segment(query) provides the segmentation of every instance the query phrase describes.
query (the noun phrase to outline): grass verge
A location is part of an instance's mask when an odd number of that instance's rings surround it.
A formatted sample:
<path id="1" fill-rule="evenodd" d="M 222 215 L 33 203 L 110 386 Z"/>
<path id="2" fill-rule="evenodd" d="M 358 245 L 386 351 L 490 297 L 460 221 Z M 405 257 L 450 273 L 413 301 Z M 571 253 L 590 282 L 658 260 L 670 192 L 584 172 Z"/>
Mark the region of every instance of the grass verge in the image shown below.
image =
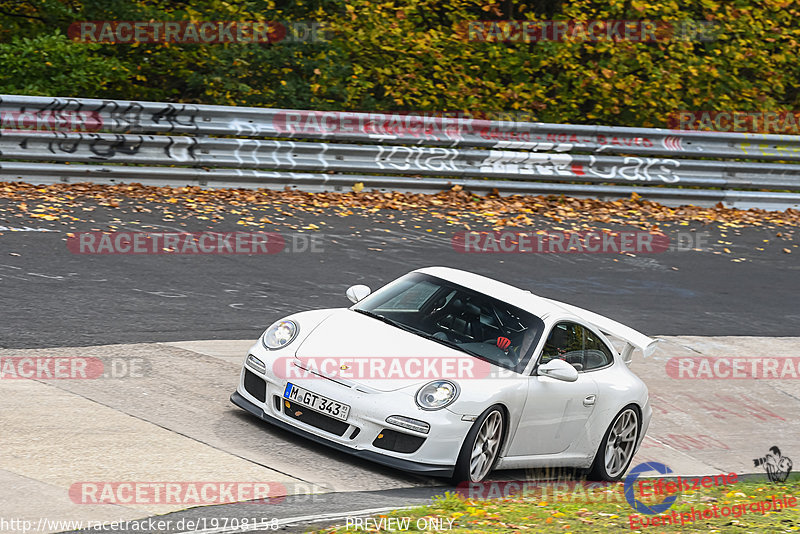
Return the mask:
<path id="1" fill-rule="evenodd" d="M 490 499 L 470 499 L 467 492 L 450 493 L 434 499 L 430 505 L 401 510 L 369 518 L 348 518 L 346 523 L 316 532 L 331 533 L 397 531 L 466 533 L 525 532 L 596 533 L 600 532 L 695 533 L 705 532 L 734 533 L 768 532 L 795 532 L 800 530 L 800 479 L 792 480 L 782 484 L 753 481 L 676 492 L 676 502 L 662 514 L 652 515 L 638 513 L 626 500 L 622 483 L 604 486 L 587 484 L 537 485 L 504 498 Z M 647 505 L 657 505 L 668 495 L 643 497 L 637 486 L 634 493 L 635 498 Z M 767 510 L 766 502 L 773 503 L 773 497 L 782 503 L 782 510 Z"/>

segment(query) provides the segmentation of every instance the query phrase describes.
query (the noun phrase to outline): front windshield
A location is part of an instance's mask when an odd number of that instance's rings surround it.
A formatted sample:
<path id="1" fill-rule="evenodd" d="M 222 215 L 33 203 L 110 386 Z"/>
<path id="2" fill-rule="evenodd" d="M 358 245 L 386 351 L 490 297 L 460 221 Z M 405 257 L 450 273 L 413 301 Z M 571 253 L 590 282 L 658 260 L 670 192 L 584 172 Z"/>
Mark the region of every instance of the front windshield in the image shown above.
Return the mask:
<path id="1" fill-rule="evenodd" d="M 421 273 L 411 273 L 382 288 L 355 305 L 352 309 L 374 315 L 405 329 L 458 349 L 479 358 L 513 371 L 519 372 L 523 371 L 543 331 L 544 325 L 540 318 L 505 302 L 442 279 Z"/>

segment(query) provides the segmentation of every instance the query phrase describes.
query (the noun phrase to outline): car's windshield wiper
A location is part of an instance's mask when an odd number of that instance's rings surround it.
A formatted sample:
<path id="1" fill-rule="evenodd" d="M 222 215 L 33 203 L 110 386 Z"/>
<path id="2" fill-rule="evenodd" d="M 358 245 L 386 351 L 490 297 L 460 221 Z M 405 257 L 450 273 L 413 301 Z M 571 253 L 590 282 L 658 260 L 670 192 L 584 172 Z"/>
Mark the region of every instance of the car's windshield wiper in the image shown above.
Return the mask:
<path id="1" fill-rule="evenodd" d="M 448 339 L 444 339 L 436 337 L 433 335 L 422 332 L 419 334 L 428 339 L 469 354 L 474 355 L 471 351 L 469 351 L 462 347 L 459 343 L 452 341 Z"/>
<path id="2" fill-rule="evenodd" d="M 475 353 L 463 347 L 460 343 L 447 339 L 440 338 L 426 332 L 420 330 L 412 329 L 415 333 L 425 338 L 446 346 L 450 347 L 465 353 L 471 356 L 477 357 L 481 359 L 485 359 L 480 355 Z"/>
<path id="3" fill-rule="evenodd" d="M 382 315 L 366 310 L 355 308 L 351 308 L 355 311 L 381 321 L 392 326 L 414 333 L 419 333 L 419 331 L 413 328 L 398 322 L 392 320 Z"/>

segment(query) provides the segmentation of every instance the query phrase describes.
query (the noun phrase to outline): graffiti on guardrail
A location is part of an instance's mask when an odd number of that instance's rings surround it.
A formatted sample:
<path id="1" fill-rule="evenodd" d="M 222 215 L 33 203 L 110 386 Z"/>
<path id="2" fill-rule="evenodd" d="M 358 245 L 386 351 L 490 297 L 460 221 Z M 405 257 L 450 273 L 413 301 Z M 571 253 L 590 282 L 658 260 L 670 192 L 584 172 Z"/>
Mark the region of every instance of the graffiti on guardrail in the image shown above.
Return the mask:
<path id="1" fill-rule="evenodd" d="M 591 135 L 582 135 L 566 133 L 549 133 L 544 136 L 544 140 L 557 143 L 592 146 L 598 146 L 597 150 L 601 151 L 606 147 L 625 147 L 632 148 L 641 147 L 648 148 L 653 147 L 655 143 L 649 137 L 633 136 L 623 136 L 621 135 L 609 136 L 601 134 Z"/>
<path id="2" fill-rule="evenodd" d="M 417 169 L 426 169 L 438 171 L 449 171 L 458 172 L 454 162 L 459 156 L 458 150 L 439 147 L 412 147 L 396 146 L 388 147 L 378 146 L 378 151 L 375 157 L 375 164 L 381 169 L 408 170 L 412 168 Z"/>
<path id="3" fill-rule="evenodd" d="M 595 156 L 590 156 L 590 165 L 586 167 L 587 172 L 592 175 L 603 179 L 612 180 L 619 177 L 629 181 L 660 181 L 666 183 L 677 183 L 682 179 L 675 171 L 680 168 L 681 164 L 679 160 L 672 159 L 652 158 L 624 157 L 622 164 L 603 167 L 597 163 Z"/>
<path id="4" fill-rule="evenodd" d="M 159 124 L 164 121 L 169 127 L 168 132 L 173 131 L 176 127 L 181 126 L 190 131 L 194 132 L 198 130 L 198 126 L 196 123 L 197 114 L 200 112 L 196 106 L 181 105 L 180 108 L 168 103 L 164 108 L 153 114 L 151 118 L 154 123 Z"/>
<path id="5" fill-rule="evenodd" d="M 479 165 L 481 172 L 509 174 L 523 174 L 553 176 L 557 175 L 566 176 L 571 176 L 584 173 L 581 168 L 572 165 L 573 159 L 571 155 L 562 153 L 535 153 L 508 151 L 498 151 L 492 150 L 489 154 Z"/>
<path id="6" fill-rule="evenodd" d="M 403 180 L 419 189 L 446 189 L 453 178 L 460 178 L 459 185 L 480 190 L 562 193 L 566 190 L 555 182 L 574 182 L 566 188 L 586 195 L 643 193 L 646 185 L 706 187 L 700 194 L 682 188 L 679 198 L 735 203 L 758 201 L 796 206 L 800 197 L 800 137 L 730 132 L 724 133 L 486 120 L 501 117 L 493 112 L 398 112 L 378 113 L 244 108 L 173 103 L 0 95 L 0 153 L 5 160 L 0 166 L 0 175 L 12 178 L 55 175 L 60 180 L 83 179 L 117 180 L 146 179 L 200 183 L 276 184 L 347 188 L 360 181 L 367 187 L 403 187 Z M 667 189 L 649 189 L 651 197 L 678 198 Z M 444 177 L 448 180 L 414 180 L 403 176 Z M 117 164 L 150 165 L 146 173 L 136 172 L 136 168 Z M 507 182 L 488 182 L 484 179 L 514 179 Z M 605 183 L 628 186 L 606 187 Z"/>
<path id="7" fill-rule="evenodd" d="M 144 136 L 126 136 L 118 133 L 112 136 L 92 133 L 86 134 L 75 134 L 69 135 L 64 132 L 52 132 L 46 137 L 39 136 L 32 139 L 25 138 L 18 145 L 21 150 L 37 150 L 39 145 L 31 146 L 33 141 L 44 141 L 46 150 L 52 154 L 76 154 L 84 144 L 91 155 L 88 159 L 97 160 L 111 160 L 119 154 L 128 156 L 138 154 L 144 143 Z"/>
<path id="8" fill-rule="evenodd" d="M 430 141 L 443 140 L 459 143 L 471 138 L 494 141 L 494 148 L 517 148 L 527 150 L 546 150 L 567 151 L 577 147 L 600 151 L 610 148 L 653 148 L 656 144 L 651 138 L 638 135 L 609 135 L 601 134 L 583 135 L 561 132 L 534 132 L 530 126 L 524 128 L 519 123 L 492 120 L 495 114 L 485 112 L 486 118 L 477 118 L 473 112 L 424 112 L 364 113 L 330 111 L 280 110 L 273 115 L 271 126 L 275 133 L 285 135 L 317 136 L 360 135 L 379 140 L 406 138 Z M 259 135 L 268 131 L 267 124 L 248 122 L 237 118 L 229 121 L 228 126 L 239 134 Z"/>
<path id="9" fill-rule="evenodd" d="M 24 132 L 10 132 L 0 137 L 0 153 L 9 158 L 21 159 L 121 163 L 148 163 L 154 165 L 185 164 L 214 168 L 260 169 L 375 173 L 379 171 L 391 174 L 416 174 L 446 176 L 517 178 L 538 176 L 564 180 L 622 183 L 652 183 L 718 187 L 729 184 L 787 188 L 800 176 L 797 165 L 730 162 L 722 169 L 715 168 L 705 161 L 654 157 L 581 155 L 572 153 L 571 143 L 530 143 L 520 150 L 474 150 L 438 146 L 366 145 L 251 139 L 234 139 L 181 135 L 145 135 L 73 132 L 37 132 L 34 136 Z"/>
<path id="10" fill-rule="evenodd" d="M 121 102 L 106 100 L 99 104 L 93 103 L 89 104 L 75 98 L 53 98 L 40 107 L 32 109 L 24 107 L 0 110 L 0 124 L 4 130 L 73 131 L 108 131 L 118 133 L 124 133 L 142 130 L 145 124 L 151 123 L 160 130 L 166 127 L 166 133 L 178 130 L 184 133 L 196 133 L 199 129 L 197 121 L 201 113 L 200 107 L 193 105 L 185 105 L 165 104 L 147 113 L 143 105 L 137 102 Z M 4 101 L 0 97 L 0 105 Z"/>
<path id="11" fill-rule="evenodd" d="M 167 145 L 164 148 L 164 152 L 167 157 L 178 162 L 185 162 L 197 160 L 198 157 L 195 151 L 199 148 L 199 140 L 195 137 L 169 137 Z"/>
<path id="12" fill-rule="evenodd" d="M 76 113 L 85 112 L 95 113 L 103 119 L 102 129 L 107 129 L 121 133 L 126 132 L 138 126 L 141 122 L 141 117 L 143 106 L 137 102 L 120 102 L 107 100 L 96 106 L 89 105 L 77 99 L 69 98 L 54 98 L 42 107 L 42 111 L 50 111 L 60 114 L 71 111 Z M 103 117 L 108 116 L 108 121 Z"/>
<path id="13" fill-rule="evenodd" d="M 93 155 L 92 159 L 103 160 L 111 159 L 118 154 L 131 155 L 137 154 L 141 148 L 144 141 L 143 136 L 126 136 L 119 134 L 114 135 L 113 139 L 105 138 L 95 134 L 87 134 L 90 140 L 88 146 Z"/>

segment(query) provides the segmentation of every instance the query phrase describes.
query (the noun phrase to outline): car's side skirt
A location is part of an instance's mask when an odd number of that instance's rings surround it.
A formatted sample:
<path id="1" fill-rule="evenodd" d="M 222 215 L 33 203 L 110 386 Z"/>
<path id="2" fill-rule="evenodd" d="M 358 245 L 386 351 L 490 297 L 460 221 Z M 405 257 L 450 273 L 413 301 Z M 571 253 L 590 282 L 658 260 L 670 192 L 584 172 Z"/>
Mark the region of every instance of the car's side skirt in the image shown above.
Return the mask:
<path id="1" fill-rule="evenodd" d="M 532 468 L 555 467 L 564 467 L 587 468 L 591 465 L 592 459 L 580 454 L 568 454 L 558 453 L 557 454 L 505 457 L 500 459 L 495 469 L 515 469 Z"/>

